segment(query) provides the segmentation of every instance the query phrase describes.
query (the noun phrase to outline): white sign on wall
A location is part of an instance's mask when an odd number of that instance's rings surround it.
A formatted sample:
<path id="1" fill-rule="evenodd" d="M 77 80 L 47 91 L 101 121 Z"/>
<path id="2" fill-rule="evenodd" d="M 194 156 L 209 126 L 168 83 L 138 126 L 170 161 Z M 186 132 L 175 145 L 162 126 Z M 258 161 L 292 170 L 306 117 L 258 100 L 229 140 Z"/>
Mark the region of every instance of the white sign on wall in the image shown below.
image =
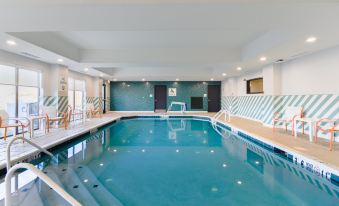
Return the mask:
<path id="1" fill-rule="evenodd" d="M 177 96 L 176 89 L 177 88 L 169 88 L 168 95 L 169 96 Z"/>

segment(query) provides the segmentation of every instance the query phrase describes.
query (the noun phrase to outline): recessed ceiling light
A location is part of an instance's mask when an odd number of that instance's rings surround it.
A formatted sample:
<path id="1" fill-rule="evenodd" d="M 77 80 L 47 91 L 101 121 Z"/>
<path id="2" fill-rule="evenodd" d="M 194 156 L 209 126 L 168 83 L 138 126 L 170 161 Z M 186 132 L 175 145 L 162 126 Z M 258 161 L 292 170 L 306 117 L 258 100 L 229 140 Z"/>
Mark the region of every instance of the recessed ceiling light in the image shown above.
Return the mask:
<path id="1" fill-rule="evenodd" d="M 209 80 L 214 81 L 214 79 L 212 78 Z"/>
<path id="2" fill-rule="evenodd" d="M 103 77 L 105 75 L 101 73 L 100 76 L 101 77 Z"/>
<path id="3" fill-rule="evenodd" d="M 60 58 L 56 60 L 59 62 L 63 62 L 63 59 Z"/>
<path id="4" fill-rule="evenodd" d="M 6 43 L 11 46 L 12 46 L 16 45 L 16 42 L 12 40 L 7 40 Z"/>
<path id="5" fill-rule="evenodd" d="M 177 78 L 174 80 L 178 81 L 181 79 Z"/>
<path id="6" fill-rule="evenodd" d="M 227 74 L 226 73 L 222 73 L 222 76 L 227 76 Z"/>
<path id="7" fill-rule="evenodd" d="M 235 68 L 239 71 L 241 71 L 243 69 L 240 67 Z"/>
<path id="8" fill-rule="evenodd" d="M 264 56 L 260 58 L 260 61 L 266 61 L 268 59 Z"/>
<path id="9" fill-rule="evenodd" d="M 146 79 L 144 78 L 142 78 L 142 81 L 146 81 Z"/>
<path id="10" fill-rule="evenodd" d="M 308 37 L 305 41 L 305 42 L 310 43 L 314 43 L 317 39 L 318 38 L 311 36 L 313 37 Z"/>
<path id="11" fill-rule="evenodd" d="M 86 71 L 90 70 L 88 68 L 84 68 L 84 71 L 88 72 Z"/>

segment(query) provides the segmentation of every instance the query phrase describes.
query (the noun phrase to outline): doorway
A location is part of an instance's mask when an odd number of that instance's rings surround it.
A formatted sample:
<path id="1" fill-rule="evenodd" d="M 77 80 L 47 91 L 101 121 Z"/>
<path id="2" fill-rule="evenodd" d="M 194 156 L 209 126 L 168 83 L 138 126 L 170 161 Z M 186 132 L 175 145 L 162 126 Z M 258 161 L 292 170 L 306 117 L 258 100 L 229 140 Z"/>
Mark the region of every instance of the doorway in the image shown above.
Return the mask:
<path id="1" fill-rule="evenodd" d="M 218 112 L 220 110 L 221 106 L 221 86 L 219 85 L 208 85 L 208 112 Z"/>
<path id="2" fill-rule="evenodd" d="M 102 96 L 103 94 L 102 98 L 103 97 L 102 101 L 103 107 L 103 114 L 107 113 L 106 112 L 106 104 L 107 100 L 106 97 L 107 99 L 106 89 L 106 85 L 105 82 L 102 86 Z"/>
<path id="3" fill-rule="evenodd" d="M 154 111 L 157 112 L 166 112 L 167 106 L 167 86 L 165 85 L 155 85 L 154 90 Z"/>

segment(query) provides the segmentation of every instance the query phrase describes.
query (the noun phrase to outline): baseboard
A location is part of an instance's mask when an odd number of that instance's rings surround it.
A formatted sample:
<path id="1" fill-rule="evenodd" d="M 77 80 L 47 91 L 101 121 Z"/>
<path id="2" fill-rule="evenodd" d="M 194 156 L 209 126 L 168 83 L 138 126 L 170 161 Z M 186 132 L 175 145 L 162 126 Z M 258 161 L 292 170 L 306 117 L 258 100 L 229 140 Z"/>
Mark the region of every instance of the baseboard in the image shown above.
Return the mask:
<path id="1" fill-rule="evenodd" d="M 185 112 L 179 111 L 167 111 L 167 113 L 208 113 L 208 111 L 183 111 Z"/>

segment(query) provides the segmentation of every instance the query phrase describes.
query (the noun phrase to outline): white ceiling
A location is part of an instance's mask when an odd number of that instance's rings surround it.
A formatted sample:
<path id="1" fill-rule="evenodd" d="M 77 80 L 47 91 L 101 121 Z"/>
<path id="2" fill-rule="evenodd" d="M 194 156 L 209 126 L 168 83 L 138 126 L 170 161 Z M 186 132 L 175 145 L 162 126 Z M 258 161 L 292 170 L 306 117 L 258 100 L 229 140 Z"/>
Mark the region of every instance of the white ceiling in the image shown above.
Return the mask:
<path id="1" fill-rule="evenodd" d="M 213 77 L 217 81 L 225 78 L 220 74 L 225 73 L 229 76 L 236 76 L 259 68 L 278 59 L 289 59 L 296 55 L 309 53 L 335 46 L 339 43 L 339 1 L 310 0 L 306 1 L 283 0 L 200 0 L 198 4 L 192 0 L 181 1 L 177 0 L 64 0 L 55 1 L 39 0 L 26 0 L 24 4 L 17 0 L 2 0 L 0 4 L 0 42 L 0 48 L 15 53 L 28 52 L 40 57 L 44 62 L 57 63 L 56 58 L 63 58 L 66 65 L 75 70 L 82 72 L 84 67 L 91 67 L 89 74 L 98 76 L 102 71 L 107 79 L 130 80 L 140 80 L 144 77 L 148 80 L 173 80 L 178 77 L 182 80 L 208 80 Z M 10 47 L 5 44 L 6 39 L 14 39 L 19 42 L 16 48 Z M 305 39 L 310 36 L 316 36 L 319 40 L 313 44 L 305 44 Z M 263 55 L 269 59 L 264 64 L 257 59 Z M 242 66 L 243 72 L 236 71 L 236 66 Z"/>

